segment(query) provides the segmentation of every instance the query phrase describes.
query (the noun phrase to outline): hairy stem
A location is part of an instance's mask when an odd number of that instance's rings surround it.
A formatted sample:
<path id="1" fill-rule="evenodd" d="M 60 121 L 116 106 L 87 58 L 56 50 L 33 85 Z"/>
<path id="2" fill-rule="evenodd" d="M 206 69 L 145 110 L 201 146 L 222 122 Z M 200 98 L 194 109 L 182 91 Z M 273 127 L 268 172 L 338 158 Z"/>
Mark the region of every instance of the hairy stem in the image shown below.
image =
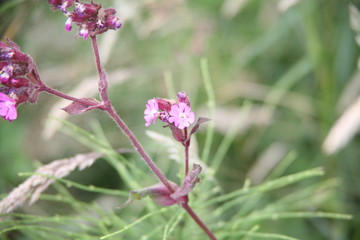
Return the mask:
<path id="1" fill-rule="evenodd" d="M 152 160 L 148 154 L 147 154 L 142 146 L 135 136 L 132 132 L 116 112 L 116 111 L 111 104 L 105 109 L 113 120 L 117 123 L 118 126 L 122 131 L 128 138 L 135 148 L 139 154 L 143 159 L 148 166 L 159 179 L 169 190 L 169 191 L 174 192 L 174 189 L 173 189 L 164 175 L 161 171 Z"/>
<path id="2" fill-rule="evenodd" d="M 41 88 L 41 90 L 53 95 L 57 96 L 64 99 L 70 100 L 70 101 L 82 103 L 87 105 L 92 106 L 98 105 L 98 103 L 91 101 L 90 101 L 86 99 L 81 99 L 73 97 L 62 92 L 51 88 L 44 85 L 42 85 Z M 99 105 L 99 108 L 101 108 L 103 107 Z"/>
<path id="3" fill-rule="evenodd" d="M 169 191 L 174 192 L 174 190 L 167 179 L 161 171 L 152 160 L 146 152 L 138 140 L 132 132 L 117 113 L 110 101 L 108 95 L 108 82 L 104 71 L 101 64 L 97 42 L 95 36 L 91 36 L 92 44 L 95 57 L 96 65 L 99 76 L 99 91 L 101 98 L 104 102 L 104 106 L 103 108 L 116 123 L 121 130 L 125 134 L 148 166 L 159 179 L 169 190 Z"/>
<path id="4" fill-rule="evenodd" d="M 101 98 L 104 102 L 105 105 L 108 105 L 110 103 L 108 95 L 108 81 L 107 81 L 105 72 L 102 66 L 101 65 L 100 57 L 98 47 L 96 36 L 91 36 L 93 50 L 95 58 L 96 67 L 98 72 L 99 78 L 98 88 Z"/>
<path id="5" fill-rule="evenodd" d="M 187 176 L 189 169 L 189 152 L 190 140 L 187 140 L 185 143 L 185 170 L 185 176 Z M 186 127 L 184 130 L 185 139 L 189 138 L 188 137 L 188 132 Z"/>
<path id="6" fill-rule="evenodd" d="M 197 215 L 190 206 L 186 203 L 184 204 L 182 204 L 182 206 L 187 212 L 194 220 L 203 230 L 209 237 L 212 240 L 217 240 L 216 236 L 214 234 L 206 225 Z"/>
<path id="7" fill-rule="evenodd" d="M 121 118 L 112 105 L 109 99 L 108 94 L 108 84 L 107 80 L 106 75 L 101 65 L 97 43 L 95 36 L 91 36 L 92 44 L 95 57 L 96 65 L 99 76 L 99 92 L 102 99 L 104 103 L 102 109 L 108 113 L 111 118 L 115 121 L 118 126 L 122 131 L 128 138 L 135 148 L 136 150 L 143 159 L 148 166 L 164 185 L 168 188 L 170 192 L 174 192 L 174 190 L 165 176 L 157 166 L 146 152 L 138 140 L 133 133 Z M 204 230 L 211 240 L 216 240 L 215 236 L 207 226 L 201 220 L 187 203 L 180 204 L 203 230 Z M 187 141 L 187 144 L 185 146 L 185 176 L 188 172 L 189 150 L 190 141 Z M 185 129 L 186 140 L 187 138 L 187 129 Z"/>

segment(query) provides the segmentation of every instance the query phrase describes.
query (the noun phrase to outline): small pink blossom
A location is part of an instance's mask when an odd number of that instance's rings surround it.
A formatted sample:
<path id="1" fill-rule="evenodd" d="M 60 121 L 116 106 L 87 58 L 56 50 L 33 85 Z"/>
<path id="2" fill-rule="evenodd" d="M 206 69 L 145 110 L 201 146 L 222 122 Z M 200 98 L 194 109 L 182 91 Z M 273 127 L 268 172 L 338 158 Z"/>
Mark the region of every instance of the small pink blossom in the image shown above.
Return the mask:
<path id="1" fill-rule="evenodd" d="M 145 116 L 144 115 L 145 122 L 146 120 L 145 126 L 149 126 L 151 123 L 155 124 L 156 120 L 159 115 L 159 109 L 158 104 L 155 98 L 153 99 L 148 100 L 147 105 L 146 103 L 146 108 L 144 112 Z"/>
<path id="2" fill-rule="evenodd" d="M 16 101 L 12 99 L 6 95 L 2 93 L 0 93 L 0 116 L 2 116 L 5 120 L 9 120 L 10 122 L 15 119 L 17 118 L 17 111 L 15 105 Z"/>
<path id="3" fill-rule="evenodd" d="M 180 129 L 183 129 L 190 126 L 195 120 L 195 115 L 191 110 L 191 109 L 186 103 L 180 102 L 180 103 L 172 105 L 169 113 L 170 115 L 169 119 L 169 123 L 174 123 L 175 126 Z"/>
<path id="4" fill-rule="evenodd" d="M 63 2 L 59 8 L 63 13 L 64 13 L 68 12 L 65 10 L 70 7 L 71 7 L 73 0 L 67 0 L 63 1 Z"/>
<path id="5" fill-rule="evenodd" d="M 80 37 L 81 36 L 86 40 L 87 40 L 89 33 L 88 29 L 86 27 L 82 28 L 79 32 Z"/>
<path id="6" fill-rule="evenodd" d="M 65 27 L 66 31 L 71 31 L 72 27 L 72 19 L 70 16 L 65 23 Z"/>
<path id="7" fill-rule="evenodd" d="M 75 11 L 79 13 L 79 14 L 83 14 L 85 10 L 85 5 L 84 4 L 76 3 L 75 4 L 76 8 L 75 6 Z"/>
<path id="8" fill-rule="evenodd" d="M 14 70 L 13 66 L 9 65 L 5 66 L 0 72 L 0 82 L 3 84 L 7 82 L 13 73 L 13 68 Z"/>

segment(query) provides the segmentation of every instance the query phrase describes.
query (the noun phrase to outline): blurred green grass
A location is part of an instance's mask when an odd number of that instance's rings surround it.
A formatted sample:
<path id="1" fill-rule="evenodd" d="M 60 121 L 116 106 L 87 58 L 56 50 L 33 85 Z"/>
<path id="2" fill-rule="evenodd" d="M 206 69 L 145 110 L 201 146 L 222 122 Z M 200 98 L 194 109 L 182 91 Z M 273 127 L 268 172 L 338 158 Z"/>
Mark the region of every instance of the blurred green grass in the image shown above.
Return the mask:
<path id="1" fill-rule="evenodd" d="M 339 105 L 341 95 L 350 83 L 356 71 L 359 51 L 355 41 L 355 35 L 350 26 L 348 4 L 340 0 L 304 0 L 282 13 L 279 8 L 280 1 L 244 1 L 243 7 L 235 11 L 240 0 L 214 1 L 149 1 L 100 1 L 105 7 L 116 6 L 125 23 L 122 30 L 100 37 L 101 52 L 110 48 L 105 68 L 111 76 L 111 97 L 120 114 L 154 158 L 171 174 L 176 174 L 180 166 L 169 160 L 165 149 L 157 149 L 158 143 L 144 134 L 143 110 L 147 99 L 154 97 L 172 97 L 169 93 L 183 90 L 189 93 L 194 109 L 205 117 L 214 116 L 213 122 L 197 134 L 200 155 L 210 162 L 219 155 L 220 166 L 215 176 L 220 193 L 226 194 L 241 188 L 247 178 L 261 182 L 284 161 L 284 156 L 292 151 L 297 155 L 275 178 L 322 166 L 326 176 L 299 183 L 295 186 L 282 189 L 234 204 L 240 208 L 240 216 L 250 216 L 268 207 L 277 211 L 323 211 L 353 214 L 353 220 L 304 219 L 265 221 L 259 223 L 261 231 L 287 235 L 302 239 L 360 239 L 359 193 L 358 186 L 360 182 L 356 169 L 360 169 L 359 156 L 359 139 L 357 135 L 340 152 L 330 156 L 323 152 L 322 144 L 330 129 L 347 106 Z M 42 78 L 49 85 L 67 92 L 73 89 L 86 78 L 95 74 L 95 70 L 89 42 L 74 38 L 76 29 L 69 33 L 63 30 L 64 18 L 61 14 L 51 12 L 47 4 L 29 0 L 14 2 L 7 8 L 1 8 L 1 35 L 7 34 L 37 61 Z M 50 139 L 43 139 L 42 134 L 48 127 L 50 110 L 57 99 L 44 94 L 36 105 L 23 105 L 19 112 L 19 119 L 11 123 L 2 121 L 0 128 L 0 191 L 4 195 L 25 179 L 16 173 L 33 171 L 38 161 L 45 163 L 91 149 L 58 130 Z M 70 176 L 72 181 L 108 188 L 126 190 L 131 186 L 114 165 L 110 168 L 106 161 L 98 161 L 98 166 Z M 128 140 L 118 133 L 114 123 L 98 112 L 91 112 L 68 120 L 93 132 L 93 118 L 100 122 L 105 138 L 115 148 L 130 147 Z M 124 224 L 113 211 L 105 212 L 96 207 L 104 222 L 98 224 L 104 235 L 134 221 L 147 213 L 145 210 L 125 210 Z M 184 223 L 177 208 L 171 208 L 174 218 L 168 226 L 162 217 L 156 217 L 139 232 L 133 231 L 124 240 L 149 233 L 156 224 L 157 219 L 169 228 L 178 221 L 174 234 L 166 233 L 170 239 L 181 239 L 187 237 L 189 232 L 181 234 L 181 225 L 190 226 Z M 90 194 L 70 189 L 69 197 L 75 210 L 63 206 L 63 214 L 81 212 L 76 205 L 82 204 L 97 205 L 91 201 L 103 198 L 102 194 Z M 19 212 L 39 214 L 56 214 L 57 210 L 52 204 L 41 201 L 29 210 L 25 208 Z M 235 220 L 226 212 L 214 221 L 213 226 L 230 232 Z M 237 234 L 245 239 L 256 239 L 254 235 L 240 235 L 250 229 L 257 229 L 258 223 L 248 223 L 230 238 L 225 236 L 221 239 L 240 239 Z M 206 197 L 215 185 L 206 178 L 202 186 L 198 186 L 196 199 L 208 200 L 200 195 L 201 190 Z M 237 125 L 245 101 L 250 101 L 252 106 L 247 118 Z M 144 172 L 146 168 L 135 155 L 127 154 L 126 159 Z M 42 232 L 23 230 L 29 239 L 43 239 Z M 138 184 L 142 186 L 151 185 L 154 180 L 151 174 Z M 232 135 L 222 154 L 217 151 L 228 135 Z M 166 129 L 151 125 L 150 130 L 169 135 Z M 194 224 L 190 229 L 202 240 L 202 234 Z M 319 192 L 312 201 L 308 201 L 313 191 Z M 200 215 L 212 214 L 211 209 L 205 209 Z M 201 63 L 201 59 L 206 59 L 208 72 Z M 212 88 L 207 88 L 206 79 L 211 82 Z M 108 220 L 117 221 L 109 228 Z M 166 81 L 164 75 L 171 76 L 172 81 Z M 267 165 L 271 158 L 275 166 Z M 269 236 L 264 239 L 282 239 Z M 85 237 L 81 234 L 70 238 Z M 209 134 L 213 140 L 210 145 Z M 60 191 L 53 189 L 49 193 Z M 195 206 L 203 204 L 194 202 Z"/>

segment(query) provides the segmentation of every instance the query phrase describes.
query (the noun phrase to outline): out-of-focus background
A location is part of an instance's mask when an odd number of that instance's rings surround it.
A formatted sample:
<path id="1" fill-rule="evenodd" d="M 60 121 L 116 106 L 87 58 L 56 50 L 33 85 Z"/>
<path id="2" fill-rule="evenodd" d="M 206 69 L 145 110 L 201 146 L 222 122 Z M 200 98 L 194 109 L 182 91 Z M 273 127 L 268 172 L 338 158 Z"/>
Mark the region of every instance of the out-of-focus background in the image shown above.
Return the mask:
<path id="1" fill-rule="evenodd" d="M 360 145 L 358 132 L 360 125 L 360 73 L 358 68 L 360 21 L 357 2 L 351 3 L 341 0 L 200 0 L 196 1 L 176 0 L 99 0 L 104 7 L 114 7 L 124 24 L 121 30 L 108 32 L 99 37 L 101 56 L 111 85 L 110 94 L 114 104 L 122 117 L 153 157 L 168 161 L 157 151 L 158 144 L 144 132 L 148 129 L 169 136 L 169 132 L 158 124 L 145 129 L 143 116 L 146 100 L 155 97 L 174 98 L 176 92 L 184 90 L 189 94 L 193 110 L 200 116 L 210 117 L 214 128 L 213 142 L 207 154 L 209 160 L 217 154 L 225 136 L 231 140 L 225 149 L 219 170 L 215 175 L 223 194 L 242 188 L 246 178 L 254 185 L 262 183 L 289 153 L 296 156 L 283 171 L 281 176 L 320 166 L 326 174 L 317 181 L 332 181 L 330 194 L 317 193 L 319 198 L 316 207 L 307 199 L 297 199 L 303 209 L 353 214 L 353 220 L 308 219 L 304 220 L 281 220 L 265 225 L 265 229 L 302 239 L 360 239 L 360 174 Z M 23 51 L 31 55 L 38 67 L 43 81 L 55 88 L 78 97 L 96 97 L 96 74 L 90 42 L 76 37 L 76 26 L 70 33 L 64 30 L 65 17 L 59 12 L 52 12 L 46 1 L 24 0 L 1 1 L 0 10 L 0 36 L 15 41 Z M 65 119 L 91 132 L 96 124 L 100 124 L 106 137 L 114 148 L 131 148 L 129 142 L 120 133 L 112 121 L 99 111 L 89 112 L 80 116 L 67 116 L 59 109 L 67 104 L 52 96 L 43 94 L 36 105 L 24 104 L 19 109 L 18 119 L 11 123 L 0 121 L 0 192 L 2 197 L 25 179 L 18 172 L 32 172 L 36 166 L 90 150 L 63 132 L 61 122 L 53 118 Z M 92 168 L 72 174 L 69 179 L 80 183 L 116 189 L 124 186 L 116 173 L 105 161 L 99 161 Z M 196 136 L 200 154 L 206 145 L 207 125 Z M 36 205 L 30 212 L 57 213 L 52 204 Z M 73 195 L 87 203 L 99 197 L 87 193 L 74 191 Z M 253 105 L 244 119 L 240 117 L 244 103 Z M 204 86 L 204 78 L 211 79 L 214 94 Z M 301 190 L 291 187 L 283 191 L 281 196 Z M 265 204 L 276 199 L 276 194 L 262 199 Z M 18 239 L 16 234 L 5 239 Z M 211 103 L 215 103 L 215 111 L 211 111 Z"/>

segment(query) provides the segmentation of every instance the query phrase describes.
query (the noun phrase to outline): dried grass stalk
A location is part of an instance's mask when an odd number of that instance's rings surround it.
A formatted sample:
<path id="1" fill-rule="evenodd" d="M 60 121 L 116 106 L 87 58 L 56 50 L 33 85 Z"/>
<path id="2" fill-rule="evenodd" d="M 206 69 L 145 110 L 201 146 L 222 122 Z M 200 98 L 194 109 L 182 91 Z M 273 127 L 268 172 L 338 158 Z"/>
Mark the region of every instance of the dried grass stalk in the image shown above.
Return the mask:
<path id="1" fill-rule="evenodd" d="M 55 180 L 57 178 L 62 178 L 68 175 L 77 168 L 77 169 L 81 171 L 86 168 L 91 166 L 95 160 L 102 156 L 104 154 L 91 152 L 87 154 L 78 154 L 71 158 L 63 159 L 54 161 L 49 164 L 43 166 L 36 170 L 36 174 L 30 177 L 21 184 L 16 188 L 11 191 L 8 196 L 3 199 L 0 203 L 0 214 L 9 213 L 13 211 L 19 207 L 27 203 L 30 205 L 36 202 L 39 198 L 41 193 L 47 189 Z"/>
<path id="2" fill-rule="evenodd" d="M 354 103 L 348 107 L 345 111 L 335 123 L 325 139 L 322 147 L 325 153 L 329 155 L 333 154 L 337 152 L 348 144 L 355 135 L 355 134 L 359 132 L 360 128 L 360 97 L 358 97 Z"/>

